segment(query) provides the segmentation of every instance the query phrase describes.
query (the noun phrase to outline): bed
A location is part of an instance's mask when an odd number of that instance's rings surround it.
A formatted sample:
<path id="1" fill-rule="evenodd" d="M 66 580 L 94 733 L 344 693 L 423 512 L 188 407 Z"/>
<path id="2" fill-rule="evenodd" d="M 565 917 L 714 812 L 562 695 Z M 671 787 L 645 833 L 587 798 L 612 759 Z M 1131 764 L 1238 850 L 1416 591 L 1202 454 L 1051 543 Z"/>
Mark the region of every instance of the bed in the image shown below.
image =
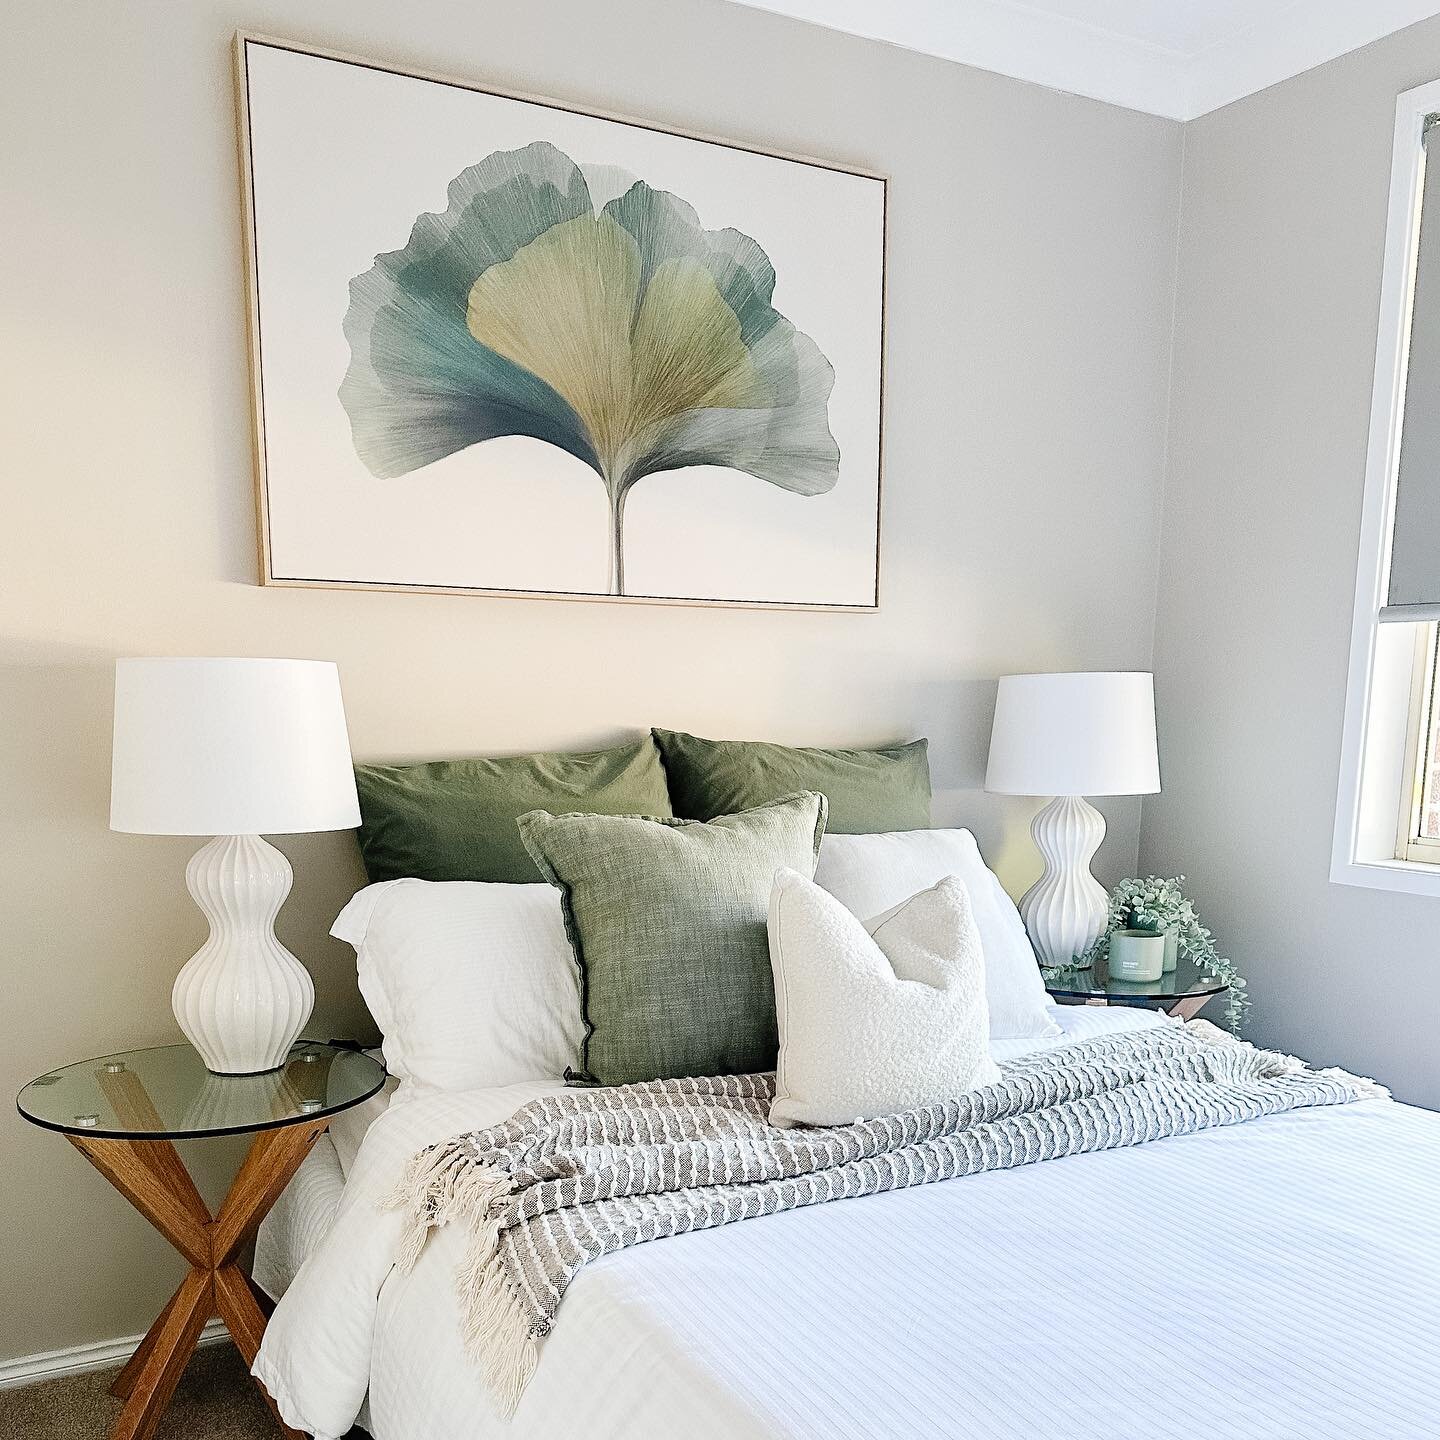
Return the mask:
<path id="1" fill-rule="evenodd" d="M 644 748 L 573 758 L 559 783 L 555 757 L 375 772 L 360 837 L 372 883 L 349 903 L 332 932 L 356 947 L 359 980 L 399 1087 L 340 1118 L 269 1216 L 257 1242 L 256 1277 L 279 1301 L 253 1367 L 290 1425 L 333 1440 L 358 1421 L 381 1440 L 823 1440 L 950 1435 L 985 1440 L 1440 1440 L 1440 1116 L 1389 1101 L 1374 1083 L 1305 1066 L 1143 1010 L 1050 1006 L 1021 918 L 968 831 L 930 829 L 923 744 L 886 752 L 762 750 L 656 732 L 666 764 Z M 886 1109 L 801 1085 L 796 1035 L 827 1065 L 826 1084 L 898 1080 L 904 1061 L 944 1052 L 954 1033 L 892 1025 L 879 1052 L 867 1005 L 940 1002 L 956 986 L 974 1077 Z M 823 1008 L 858 977 L 880 977 L 843 1022 Z M 771 1067 L 715 1062 L 736 1034 Z M 957 964 L 974 962 L 916 986 L 915 955 Z M 786 1103 L 834 1103 L 830 1119 L 779 1110 Z M 683 1060 L 653 1049 L 685 1041 Z M 802 900 L 787 922 L 778 896 Z"/>
<path id="2" fill-rule="evenodd" d="M 912 1435 L 1123 1440 L 1205 1435 L 1210 1440 L 1420 1440 L 1440 1434 L 1440 1248 L 1433 1237 L 1440 1182 L 1440 1116 L 1382 1099 L 1291 1112 L 1246 1124 L 781 1214 L 633 1248 L 597 1261 L 575 1280 L 514 1418 L 502 1420 L 460 1342 L 454 1280 L 464 1237 L 438 1230 L 409 1275 L 392 1270 L 398 1216 L 376 1208 L 412 1154 L 428 1142 L 499 1120 L 557 1081 L 392 1100 L 373 1118 L 345 1175 L 333 1144 L 317 1147 L 260 1234 L 256 1274 L 268 1288 L 286 1289 L 255 1366 L 290 1423 L 326 1438 L 345 1434 L 357 1415 L 378 1440 L 550 1440 L 583 1432 L 591 1440 L 695 1440 Z M 1061 1035 L 1031 1044 L 1063 1046 L 1109 1030 L 1169 1023 L 1145 1012 L 1078 1007 L 1053 1011 Z"/>

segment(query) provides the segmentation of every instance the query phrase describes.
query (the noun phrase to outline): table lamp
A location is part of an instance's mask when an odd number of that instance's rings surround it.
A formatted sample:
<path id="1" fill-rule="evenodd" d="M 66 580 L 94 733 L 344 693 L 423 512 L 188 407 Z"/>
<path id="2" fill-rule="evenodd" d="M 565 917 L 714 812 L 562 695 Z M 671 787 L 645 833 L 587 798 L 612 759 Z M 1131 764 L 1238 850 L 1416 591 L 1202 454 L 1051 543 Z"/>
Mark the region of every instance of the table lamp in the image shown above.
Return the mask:
<path id="1" fill-rule="evenodd" d="M 313 983 L 303 966 L 276 938 L 272 924 L 292 885 L 292 869 L 285 856 L 260 836 L 355 828 L 359 813 L 337 666 L 314 660 L 225 658 L 141 658 L 117 660 L 110 826 L 120 832 L 214 837 L 190 859 L 185 875 L 190 892 L 210 924 L 210 937 L 178 973 L 171 1000 L 180 1027 L 212 1073 L 262 1073 L 280 1067 L 314 1007 Z"/>
<path id="2" fill-rule="evenodd" d="M 995 793 L 1055 797 L 1034 816 L 1031 834 L 1046 863 L 1043 875 L 1020 901 L 1020 910 L 1041 966 L 1067 966 L 1104 932 L 1108 907 L 1107 891 L 1090 875 L 1090 861 L 1105 835 L 1105 819 L 1083 796 L 1148 794 L 1160 791 L 1152 674 L 1137 671 L 1009 675 L 999 680 L 985 789 Z"/>

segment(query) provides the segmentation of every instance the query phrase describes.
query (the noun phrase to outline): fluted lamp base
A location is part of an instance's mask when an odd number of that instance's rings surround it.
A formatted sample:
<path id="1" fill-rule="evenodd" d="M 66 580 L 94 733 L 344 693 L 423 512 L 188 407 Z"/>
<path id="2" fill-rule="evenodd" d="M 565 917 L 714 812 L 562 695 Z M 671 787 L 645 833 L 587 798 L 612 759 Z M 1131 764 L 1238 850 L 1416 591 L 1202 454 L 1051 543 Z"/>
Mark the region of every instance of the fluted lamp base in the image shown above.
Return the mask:
<path id="1" fill-rule="evenodd" d="M 312 1013 L 314 998 L 313 982 L 301 963 L 275 936 L 272 924 L 291 887 L 294 872 L 284 854 L 257 835 L 230 835 L 211 840 L 191 858 L 186 871 L 188 889 L 210 924 L 210 937 L 178 973 L 172 992 L 172 1004 L 179 1026 L 211 1072 L 225 1075 L 259 1073 L 279 1068 Z"/>
<path id="2" fill-rule="evenodd" d="M 1105 835 L 1105 822 L 1101 813 L 1080 796 L 1059 796 L 1038 811 L 1032 823 L 1032 836 L 1045 861 L 1045 872 L 1020 901 L 1019 909 L 1040 964 L 1047 967 L 1068 966 L 1103 934 L 1108 912 L 1108 894 L 1090 873 L 1089 864 Z"/>

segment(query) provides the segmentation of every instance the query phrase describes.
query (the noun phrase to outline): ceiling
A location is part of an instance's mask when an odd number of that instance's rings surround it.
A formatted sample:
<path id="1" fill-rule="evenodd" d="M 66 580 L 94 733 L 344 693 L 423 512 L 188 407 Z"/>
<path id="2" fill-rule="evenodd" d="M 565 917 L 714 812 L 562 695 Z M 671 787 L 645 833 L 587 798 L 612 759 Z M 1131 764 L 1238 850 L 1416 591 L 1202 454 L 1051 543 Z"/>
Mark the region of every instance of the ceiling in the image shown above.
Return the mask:
<path id="1" fill-rule="evenodd" d="M 1439 12 L 1440 0 L 734 0 L 745 4 L 1138 110 L 1182 120 L 1192 119 Z"/>

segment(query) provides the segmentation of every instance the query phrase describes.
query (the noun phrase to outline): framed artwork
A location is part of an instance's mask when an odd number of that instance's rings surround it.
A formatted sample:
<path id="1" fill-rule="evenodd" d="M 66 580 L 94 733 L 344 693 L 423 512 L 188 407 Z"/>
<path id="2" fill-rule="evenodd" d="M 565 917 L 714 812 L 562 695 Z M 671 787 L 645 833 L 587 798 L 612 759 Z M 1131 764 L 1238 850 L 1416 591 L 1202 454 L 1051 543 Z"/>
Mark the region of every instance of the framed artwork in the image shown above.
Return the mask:
<path id="1" fill-rule="evenodd" d="M 886 190 L 884 178 L 834 163 L 783 155 L 241 33 L 237 54 L 263 584 L 865 610 L 878 605 Z"/>

